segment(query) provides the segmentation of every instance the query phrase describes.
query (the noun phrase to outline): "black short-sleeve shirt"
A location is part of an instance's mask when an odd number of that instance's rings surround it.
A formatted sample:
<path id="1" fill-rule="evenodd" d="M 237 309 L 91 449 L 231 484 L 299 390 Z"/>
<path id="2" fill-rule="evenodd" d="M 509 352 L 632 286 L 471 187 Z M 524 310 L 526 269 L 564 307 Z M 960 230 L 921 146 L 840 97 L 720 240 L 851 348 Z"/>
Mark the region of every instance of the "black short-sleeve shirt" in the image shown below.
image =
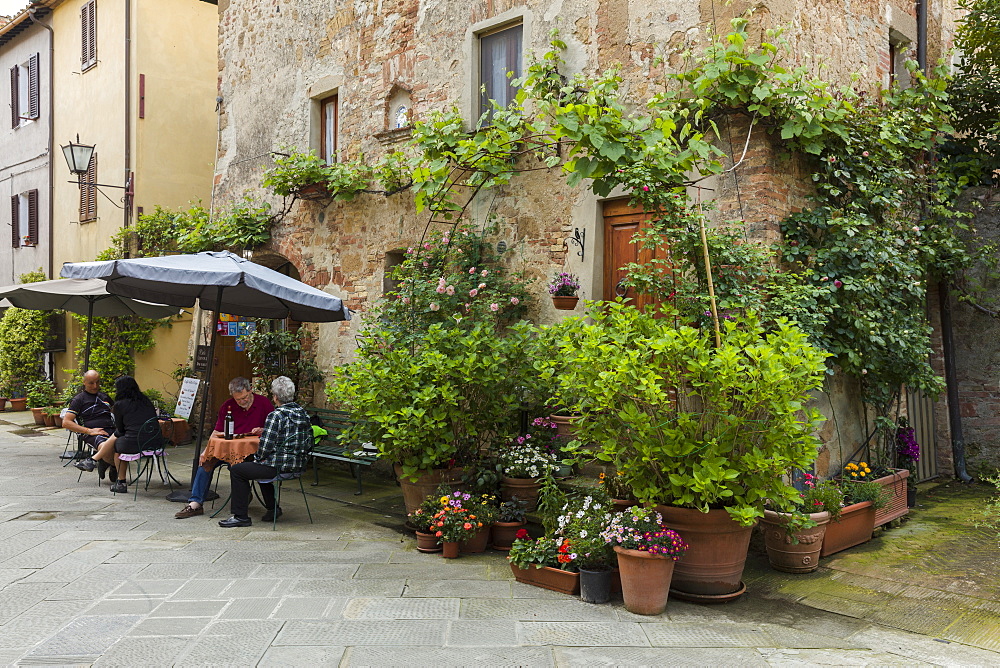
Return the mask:
<path id="1" fill-rule="evenodd" d="M 112 415 L 111 402 L 109 396 L 103 392 L 92 394 L 82 390 L 70 402 L 68 410 L 76 415 L 77 422 L 89 428 L 104 428 L 110 435 L 114 422 Z"/>

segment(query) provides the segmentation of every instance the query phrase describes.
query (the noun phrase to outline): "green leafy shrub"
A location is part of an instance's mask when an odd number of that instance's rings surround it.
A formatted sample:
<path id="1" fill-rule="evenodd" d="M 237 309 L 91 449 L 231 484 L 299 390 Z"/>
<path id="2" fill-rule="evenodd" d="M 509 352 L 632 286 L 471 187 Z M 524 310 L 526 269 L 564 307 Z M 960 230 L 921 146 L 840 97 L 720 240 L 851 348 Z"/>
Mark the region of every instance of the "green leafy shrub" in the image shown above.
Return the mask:
<path id="1" fill-rule="evenodd" d="M 822 418 L 816 410 L 806 408 L 810 392 L 822 386 L 825 354 L 807 343 L 804 333 L 780 319 L 769 332 L 750 314 L 724 323 L 721 346 L 715 349 L 710 331 L 675 326 L 669 318 L 659 318 L 615 302 L 589 312 L 590 321 L 571 318 L 556 326 L 555 352 L 542 367 L 558 378 L 560 402 L 582 413 L 575 425 L 578 439 L 570 444 L 581 458 L 591 457 L 614 464 L 640 502 L 690 507 L 702 510 L 724 507 L 737 522 L 749 525 L 762 515 L 766 499 L 777 508 L 790 510 L 798 503 L 798 491 L 781 478 L 792 468 L 809 468 L 819 450 L 815 431 Z M 593 456 L 581 447 L 583 443 L 593 444 Z"/>

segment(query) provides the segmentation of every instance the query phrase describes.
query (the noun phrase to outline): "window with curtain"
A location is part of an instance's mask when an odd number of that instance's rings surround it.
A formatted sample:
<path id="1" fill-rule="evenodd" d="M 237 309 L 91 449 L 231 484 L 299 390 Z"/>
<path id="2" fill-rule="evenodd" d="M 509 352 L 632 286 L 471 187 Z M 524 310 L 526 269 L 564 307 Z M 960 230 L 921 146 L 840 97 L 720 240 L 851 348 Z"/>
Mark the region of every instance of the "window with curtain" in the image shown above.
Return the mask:
<path id="1" fill-rule="evenodd" d="M 321 127 L 320 148 L 320 156 L 329 164 L 336 162 L 338 147 L 337 141 L 339 104 L 337 94 L 320 100 Z"/>
<path id="2" fill-rule="evenodd" d="M 518 89 L 512 82 L 522 74 L 521 62 L 523 25 L 517 24 L 479 35 L 480 48 L 479 86 L 481 91 L 479 109 L 480 115 L 492 116 L 492 107 L 490 100 L 494 101 L 501 107 L 506 107 L 514 100 Z"/>

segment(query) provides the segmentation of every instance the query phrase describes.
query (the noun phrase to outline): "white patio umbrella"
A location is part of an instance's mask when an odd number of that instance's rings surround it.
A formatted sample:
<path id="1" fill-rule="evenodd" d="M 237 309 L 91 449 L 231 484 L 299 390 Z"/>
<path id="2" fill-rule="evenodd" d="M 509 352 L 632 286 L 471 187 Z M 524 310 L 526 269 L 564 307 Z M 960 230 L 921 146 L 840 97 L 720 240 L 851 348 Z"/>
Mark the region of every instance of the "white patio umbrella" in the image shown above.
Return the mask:
<path id="1" fill-rule="evenodd" d="M 213 311 L 216 322 L 219 313 L 266 318 L 292 318 L 299 321 L 326 322 L 350 320 L 351 313 L 341 299 L 292 278 L 227 251 L 214 252 L 208 251 L 194 254 L 64 264 L 61 275 L 68 278 L 103 279 L 110 293 L 184 307 L 193 306 L 197 301 L 203 309 Z M 210 386 L 218 328 L 213 326 L 203 398 L 198 426 L 199 436 L 192 467 L 192 483 L 196 471 L 204 435 L 203 428 Z M 187 502 L 187 495 L 174 492 L 167 499 Z"/>
<path id="2" fill-rule="evenodd" d="M 0 288 L 0 307 L 7 305 L 33 310 L 65 310 L 88 316 L 84 369 L 89 369 L 92 321 L 94 317 L 106 317 L 132 315 L 153 319 L 161 319 L 180 313 L 178 307 L 134 299 L 110 293 L 104 280 L 97 279 L 59 279 L 49 281 L 21 284 Z"/>

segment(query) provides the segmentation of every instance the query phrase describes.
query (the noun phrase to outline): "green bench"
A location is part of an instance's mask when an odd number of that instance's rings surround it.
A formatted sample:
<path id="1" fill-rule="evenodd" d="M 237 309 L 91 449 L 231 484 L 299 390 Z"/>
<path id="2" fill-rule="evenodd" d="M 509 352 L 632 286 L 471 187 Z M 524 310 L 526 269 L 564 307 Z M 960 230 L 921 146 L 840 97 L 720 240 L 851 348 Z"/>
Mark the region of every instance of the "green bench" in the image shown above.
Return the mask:
<path id="1" fill-rule="evenodd" d="M 318 486 L 318 458 L 344 462 L 350 465 L 352 474 L 357 481 L 358 489 L 355 495 L 363 494 L 360 466 L 371 466 L 377 459 L 377 450 L 355 440 L 347 440 L 344 432 L 359 423 L 348 412 L 336 410 L 308 407 L 307 413 L 319 417 L 328 433 L 320 442 L 314 445 L 310 453 L 313 459 L 314 481 L 311 485 Z"/>

